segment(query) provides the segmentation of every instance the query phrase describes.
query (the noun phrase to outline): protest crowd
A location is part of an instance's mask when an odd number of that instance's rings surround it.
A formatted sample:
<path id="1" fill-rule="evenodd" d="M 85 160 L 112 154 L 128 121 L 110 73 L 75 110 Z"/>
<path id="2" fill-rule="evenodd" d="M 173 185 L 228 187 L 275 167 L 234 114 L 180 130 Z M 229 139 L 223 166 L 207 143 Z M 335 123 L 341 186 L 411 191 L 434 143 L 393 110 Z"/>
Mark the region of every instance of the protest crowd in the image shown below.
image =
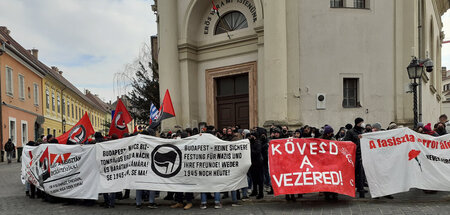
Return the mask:
<path id="1" fill-rule="evenodd" d="M 247 201 L 252 198 L 263 199 L 265 195 L 272 195 L 273 191 L 269 169 L 269 161 L 268 157 L 269 143 L 272 140 L 288 138 L 317 138 L 340 141 L 351 141 L 356 145 L 355 178 L 356 195 L 360 198 L 364 198 L 368 187 L 364 172 L 361 155 L 360 140 L 361 134 L 395 129 L 400 127 L 393 121 L 384 129 L 380 123 L 367 124 L 363 119 L 358 117 L 352 124 L 347 124 L 337 130 L 328 125 L 314 127 L 306 125 L 296 130 L 290 130 L 288 126 L 281 126 L 273 125 L 268 129 L 257 127 L 250 129 L 242 129 L 238 126 L 222 128 L 216 128 L 212 126 L 207 126 L 200 128 L 188 128 L 180 130 L 157 133 L 151 128 L 146 129 L 140 126 L 131 134 L 124 134 L 124 138 L 138 134 L 155 136 L 168 139 L 181 139 L 202 133 L 208 133 L 226 141 L 234 141 L 246 138 L 250 141 L 251 161 L 251 166 L 247 174 L 248 186 L 242 189 L 228 192 L 200 193 L 201 202 L 200 209 L 207 209 L 207 200 L 214 200 L 214 208 L 218 209 L 222 207 L 221 200 L 231 196 L 232 206 L 241 206 L 240 201 Z M 187 210 L 193 207 L 194 193 L 168 192 L 166 196 L 159 198 L 161 192 L 154 190 L 136 190 L 136 209 L 142 209 L 144 202 L 148 202 L 148 208 L 156 209 L 159 205 L 155 200 L 156 198 L 174 202 L 171 208 L 182 208 Z M 38 197 L 47 202 L 65 202 L 69 204 L 80 203 L 90 206 L 96 204 L 95 200 L 64 199 L 52 196 L 38 189 L 29 181 L 26 185 L 26 195 L 33 199 Z M 431 123 L 418 123 L 415 132 L 436 136 L 440 136 L 449 133 L 450 127 L 446 114 L 439 116 L 439 121 L 432 126 Z M 123 192 L 102 194 L 104 201 L 102 206 L 106 208 L 114 208 L 116 199 L 125 199 L 130 198 L 130 189 Z M 81 144 L 94 144 L 119 138 L 114 134 L 105 138 L 100 132 L 96 132 L 93 139 L 89 139 Z M 43 136 L 35 142 L 30 140 L 27 145 L 34 146 L 47 143 L 52 144 L 58 144 L 58 140 L 51 135 Z M 335 201 L 339 198 L 337 193 L 324 192 L 317 195 L 323 196 L 326 201 Z M 302 198 L 302 193 L 285 195 L 285 200 L 295 202 L 297 198 Z M 432 194 L 438 191 L 423 190 L 428 194 Z M 384 197 L 390 199 L 394 198 L 389 195 Z M 68 145 L 73 144 L 67 141 Z M 10 161 L 10 155 L 7 160 Z"/>

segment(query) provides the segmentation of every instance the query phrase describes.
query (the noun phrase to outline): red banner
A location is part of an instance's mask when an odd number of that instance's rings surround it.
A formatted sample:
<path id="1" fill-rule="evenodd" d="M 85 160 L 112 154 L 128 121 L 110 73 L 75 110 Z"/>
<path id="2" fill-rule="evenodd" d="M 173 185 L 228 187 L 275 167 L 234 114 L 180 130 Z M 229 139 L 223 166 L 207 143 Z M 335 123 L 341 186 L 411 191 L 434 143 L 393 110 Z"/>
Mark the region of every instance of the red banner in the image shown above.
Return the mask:
<path id="1" fill-rule="evenodd" d="M 356 145 L 351 142 L 347 142 L 319 139 L 311 139 L 283 139 L 270 141 L 269 152 L 270 176 L 275 195 L 308 193 L 317 192 L 333 192 L 355 197 L 355 157 Z"/>

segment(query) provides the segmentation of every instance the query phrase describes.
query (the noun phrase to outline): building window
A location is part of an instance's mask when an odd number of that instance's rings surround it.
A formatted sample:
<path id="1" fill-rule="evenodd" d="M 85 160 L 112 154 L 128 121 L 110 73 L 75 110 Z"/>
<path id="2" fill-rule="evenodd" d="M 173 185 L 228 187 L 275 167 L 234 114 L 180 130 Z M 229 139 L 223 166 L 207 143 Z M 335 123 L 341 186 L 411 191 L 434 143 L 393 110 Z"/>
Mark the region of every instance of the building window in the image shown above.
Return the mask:
<path id="1" fill-rule="evenodd" d="M 72 102 L 71 109 L 71 113 L 73 119 L 74 117 L 74 106 Z"/>
<path id="2" fill-rule="evenodd" d="M 60 113 L 60 105 L 61 105 L 60 101 L 60 97 L 61 96 L 57 95 L 57 112 Z"/>
<path id="3" fill-rule="evenodd" d="M 33 89 L 34 90 L 33 92 L 34 94 L 33 93 L 34 97 L 34 105 L 38 106 L 39 104 L 39 88 L 38 84 L 34 83 L 33 86 L 34 86 Z"/>
<path id="4" fill-rule="evenodd" d="M 22 133 L 22 146 L 26 145 L 28 141 L 28 128 L 27 121 L 22 121 L 21 123 L 22 127 L 21 125 Z"/>
<path id="5" fill-rule="evenodd" d="M 76 115 L 75 119 L 78 119 L 78 107 L 76 105 L 75 109 L 75 113 Z"/>
<path id="6" fill-rule="evenodd" d="M 363 9 L 366 8 L 366 0 L 354 0 L 354 7 L 357 8 Z"/>
<path id="7" fill-rule="evenodd" d="M 49 128 L 47 128 L 47 135 L 50 135 L 51 129 Z"/>
<path id="8" fill-rule="evenodd" d="M 16 127 L 16 119 L 10 117 L 9 120 L 9 137 L 12 141 L 14 144 L 15 146 L 17 142 L 16 139 L 17 141 L 16 134 L 17 134 Z"/>
<path id="9" fill-rule="evenodd" d="M 344 78 L 343 83 L 343 107 L 346 108 L 351 108 L 360 107 L 360 105 L 358 99 L 358 78 Z"/>
<path id="10" fill-rule="evenodd" d="M 47 87 L 46 92 L 46 108 L 49 109 L 49 91 Z"/>
<path id="11" fill-rule="evenodd" d="M 70 117 L 70 102 L 68 99 L 67 104 L 67 117 Z"/>
<path id="12" fill-rule="evenodd" d="M 247 20 L 245 16 L 240 12 L 236 11 L 232 11 L 220 17 L 215 29 L 215 35 L 216 35 L 237 30 L 247 28 L 248 26 Z"/>
<path id="13" fill-rule="evenodd" d="M 66 98 L 62 97 L 62 107 L 61 105 L 62 111 L 62 115 L 65 115 L 65 106 L 66 102 L 65 104 L 65 99 Z"/>
<path id="14" fill-rule="evenodd" d="M 330 0 L 330 7 L 333 8 L 342 8 L 343 6 L 343 1 L 345 0 Z"/>
<path id="15" fill-rule="evenodd" d="M 25 98 L 25 89 L 24 76 L 20 74 L 18 75 L 19 89 L 19 98 L 22 100 L 26 99 Z"/>
<path id="16" fill-rule="evenodd" d="M 6 91 L 7 95 L 13 96 L 13 74 L 12 76 L 13 70 L 11 68 L 7 67 L 6 68 Z"/>
<path id="17" fill-rule="evenodd" d="M 55 111 L 55 98 L 54 91 L 52 91 L 52 110 Z"/>
<path id="18" fill-rule="evenodd" d="M 53 129 L 53 137 L 56 138 L 56 129 Z"/>

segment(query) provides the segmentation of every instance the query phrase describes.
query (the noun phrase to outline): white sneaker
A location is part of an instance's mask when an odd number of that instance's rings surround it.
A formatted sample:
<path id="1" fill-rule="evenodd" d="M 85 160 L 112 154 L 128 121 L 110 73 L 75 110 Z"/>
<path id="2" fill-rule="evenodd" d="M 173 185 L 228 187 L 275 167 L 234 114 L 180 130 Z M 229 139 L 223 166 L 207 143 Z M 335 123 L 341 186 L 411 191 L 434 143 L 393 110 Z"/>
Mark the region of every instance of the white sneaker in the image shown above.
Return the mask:
<path id="1" fill-rule="evenodd" d="M 206 209 L 207 207 L 207 205 L 205 204 L 201 204 L 200 209 Z"/>
<path id="2" fill-rule="evenodd" d="M 214 208 L 217 209 L 221 209 L 222 208 L 222 204 L 220 203 L 215 203 L 215 204 Z"/>

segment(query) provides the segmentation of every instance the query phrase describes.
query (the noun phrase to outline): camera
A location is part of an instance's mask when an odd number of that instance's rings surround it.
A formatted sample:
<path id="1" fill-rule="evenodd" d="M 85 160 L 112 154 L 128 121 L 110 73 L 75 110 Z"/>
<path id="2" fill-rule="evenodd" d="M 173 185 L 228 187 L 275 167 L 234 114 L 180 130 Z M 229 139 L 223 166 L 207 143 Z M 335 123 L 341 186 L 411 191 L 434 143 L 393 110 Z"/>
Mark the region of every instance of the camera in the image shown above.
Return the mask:
<path id="1" fill-rule="evenodd" d="M 432 72 L 433 70 L 434 64 L 432 60 L 428 58 L 423 62 L 423 64 L 425 67 L 427 72 Z"/>

